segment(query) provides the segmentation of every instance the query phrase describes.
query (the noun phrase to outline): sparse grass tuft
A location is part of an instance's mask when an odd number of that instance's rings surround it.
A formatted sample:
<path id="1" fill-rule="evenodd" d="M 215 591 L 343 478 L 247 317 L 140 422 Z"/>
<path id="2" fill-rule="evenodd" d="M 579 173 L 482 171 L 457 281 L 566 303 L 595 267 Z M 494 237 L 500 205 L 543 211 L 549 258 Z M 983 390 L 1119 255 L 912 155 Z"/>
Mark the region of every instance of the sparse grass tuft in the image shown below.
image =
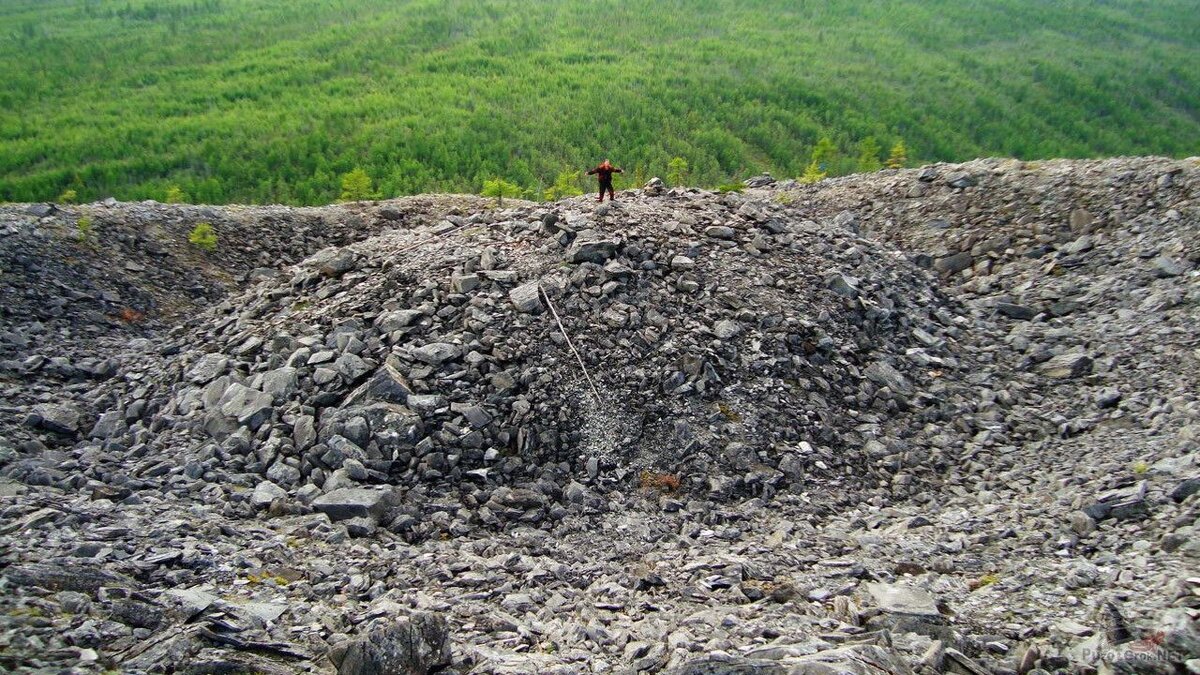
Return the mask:
<path id="1" fill-rule="evenodd" d="M 96 236 L 92 218 L 88 216 L 81 216 L 76 223 L 76 229 L 78 241 L 84 244 L 94 244 L 96 240 Z"/>
<path id="2" fill-rule="evenodd" d="M 975 590 L 996 584 L 1000 581 L 1000 576 L 995 573 L 987 573 L 977 579 L 970 582 L 968 586 L 971 590 Z"/>
<path id="3" fill-rule="evenodd" d="M 1135 475 L 1141 475 L 1146 474 L 1149 470 L 1149 465 L 1146 461 L 1142 460 L 1138 460 L 1133 463 L 1131 467 L 1132 471 Z"/>
<path id="4" fill-rule="evenodd" d="M 742 422 L 743 417 L 724 402 L 718 402 L 717 406 L 721 414 L 729 421 L 734 423 L 738 423 Z"/>
<path id="5" fill-rule="evenodd" d="M 278 575 L 274 575 L 267 573 L 260 574 L 249 574 L 246 578 L 249 584 L 255 584 L 273 582 L 278 586 L 286 586 L 289 582 L 285 577 Z"/>

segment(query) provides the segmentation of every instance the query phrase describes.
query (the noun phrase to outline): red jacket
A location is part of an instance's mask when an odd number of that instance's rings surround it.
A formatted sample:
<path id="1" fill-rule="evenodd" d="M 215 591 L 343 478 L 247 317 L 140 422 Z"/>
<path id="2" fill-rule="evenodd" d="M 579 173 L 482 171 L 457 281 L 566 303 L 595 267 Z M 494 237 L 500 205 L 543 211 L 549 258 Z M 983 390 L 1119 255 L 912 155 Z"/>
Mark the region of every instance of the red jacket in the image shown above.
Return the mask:
<path id="1" fill-rule="evenodd" d="M 613 173 L 623 173 L 623 170 L 617 168 L 606 162 L 601 164 L 587 172 L 588 175 L 597 175 L 600 183 L 607 183 L 611 182 Z"/>

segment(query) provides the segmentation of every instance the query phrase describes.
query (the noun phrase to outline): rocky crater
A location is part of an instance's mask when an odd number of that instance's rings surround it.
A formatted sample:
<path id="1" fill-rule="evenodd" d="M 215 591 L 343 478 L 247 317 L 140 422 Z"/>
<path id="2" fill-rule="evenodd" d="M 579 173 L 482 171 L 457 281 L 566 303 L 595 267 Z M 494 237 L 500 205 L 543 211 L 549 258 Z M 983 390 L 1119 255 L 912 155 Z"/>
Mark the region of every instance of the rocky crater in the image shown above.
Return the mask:
<path id="1" fill-rule="evenodd" d="M 433 196 L 305 209 L 144 204 L 16 205 L 0 208 L 0 477 L 0 665 L 9 670 L 97 672 L 896 673 L 1199 672 L 1200 347 L 1195 328 L 1200 290 L 1200 161 L 1132 158 L 1035 163 L 996 159 L 853 176 L 804 185 L 756 176 L 741 193 L 664 187 L 657 181 L 600 205 L 587 198 L 495 208 L 475 197 Z M 214 225 L 216 250 L 189 246 L 186 233 L 200 221 Z"/>

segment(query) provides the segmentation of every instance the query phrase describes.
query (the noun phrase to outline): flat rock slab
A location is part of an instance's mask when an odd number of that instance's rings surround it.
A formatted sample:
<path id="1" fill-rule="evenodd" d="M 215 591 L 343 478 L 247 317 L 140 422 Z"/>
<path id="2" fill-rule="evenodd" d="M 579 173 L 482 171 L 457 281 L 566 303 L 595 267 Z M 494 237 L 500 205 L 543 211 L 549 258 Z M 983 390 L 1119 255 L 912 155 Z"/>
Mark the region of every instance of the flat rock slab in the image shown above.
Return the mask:
<path id="1" fill-rule="evenodd" d="M 45 429 L 52 432 L 63 434 L 73 434 L 78 431 L 81 423 L 81 414 L 78 408 L 71 404 L 53 404 L 47 403 L 34 405 L 26 421 L 29 426 Z"/>
<path id="2" fill-rule="evenodd" d="M 56 563 L 29 563 L 11 566 L 4 571 L 3 575 L 10 584 L 19 587 L 38 587 L 53 591 L 75 591 L 87 593 L 93 593 L 103 586 L 114 586 L 131 588 L 135 585 L 128 577 L 93 566 L 82 565 L 68 561 L 60 561 Z"/>
<path id="3" fill-rule="evenodd" d="M 385 313 L 380 315 L 376 320 L 375 324 L 382 332 L 389 333 L 409 326 L 419 321 L 424 315 L 422 311 L 411 309 L 405 309 Z"/>
<path id="4" fill-rule="evenodd" d="M 538 311 L 542 308 L 542 304 L 539 294 L 539 285 L 537 281 L 532 281 L 515 288 L 509 292 L 509 298 L 517 310 L 523 313 L 534 313 Z"/>
<path id="5" fill-rule="evenodd" d="M 816 653 L 783 657 L 775 659 L 732 656 L 727 655 L 703 657 L 667 671 L 667 675 L 881 675 L 885 674 L 908 675 L 912 672 L 901 655 L 893 650 L 874 645 L 858 645 L 820 651 Z"/>
<path id="6" fill-rule="evenodd" d="M 915 390 L 907 378 L 894 367 L 887 363 L 879 361 L 867 367 L 864 371 L 864 375 L 875 384 L 888 387 L 892 391 L 907 396 L 912 395 Z"/>
<path id="7" fill-rule="evenodd" d="M 858 297 L 860 291 L 858 285 L 859 281 L 853 277 L 835 273 L 826 278 L 825 284 L 828 289 L 841 296 L 853 299 Z"/>
<path id="8" fill-rule="evenodd" d="M 940 617 L 935 598 L 931 593 L 922 589 L 894 584 L 878 583 L 866 583 L 866 589 L 879 608 L 886 612 L 917 616 Z"/>
<path id="9" fill-rule="evenodd" d="M 314 508 L 328 515 L 331 520 L 337 521 L 360 517 L 367 517 L 377 519 L 389 505 L 389 491 L 366 488 L 340 488 L 317 498 L 311 503 Z"/>
<path id="10" fill-rule="evenodd" d="M 1020 320 L 1031 320 L 1037 315 L 1037 311 L 1033 308 L 1026 306 L 1013 303 L 999 302 L 996 306 L 997 313 L 1010 318 Z"/>
<path id="11" fill-rule="evenodd" d="M 202 612 L 214 603 L 220 601 L 220 596 L 197 588 L 187 589 L 169 589 L 163 593 L 164 604 L 171 606 L 180 614 L 181 620 L 186 620 Z"/>
<path id="12" fill-rule="evenodd" d="M 973 258 L 968 252 L 960 252 L 951 255 L 936 259 L 933 263 L 934 269 L 944 274 L 954 274 L 969 268 L 973 265 Z"/>
<path id="13" fill-rule="evenodd" d="M 428 364 L 437 366 L 447 361 L 459 358 L 462 353 L 462 349 L 457 345 L 444 342 L 434 342 L 412 349 L 412 353 L 413 357 Z"/>
<path id="14" fill-rule="evenodd" d="M 1053 357 L 1039 366 L 1038 371 L 1045 376 L 1056 379 L 1070 379 L 1082 376 L 1091 372 L 1093 363 L 1092 359 L 1084 354 L 1072 353 L 1070 354 L 1061 354 Z"/>

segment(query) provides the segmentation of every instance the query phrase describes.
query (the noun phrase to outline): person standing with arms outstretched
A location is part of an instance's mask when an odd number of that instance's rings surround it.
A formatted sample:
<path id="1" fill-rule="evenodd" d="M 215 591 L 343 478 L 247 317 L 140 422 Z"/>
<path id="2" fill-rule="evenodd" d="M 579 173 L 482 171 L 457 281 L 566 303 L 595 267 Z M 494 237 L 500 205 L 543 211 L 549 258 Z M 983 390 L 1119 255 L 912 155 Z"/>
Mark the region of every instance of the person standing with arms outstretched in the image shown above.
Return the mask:
<path id="1" fill-rule="evenodd" d="M 609 193 L 610 201 L 615 200 L 615 194 L 613 189 L 612 176 L 615 173 L 623 173 L 622 169 L 617 168 L 612 165 L 607 158 L 601 164 L 587 172 L 588 175 L 597 175 L 599 183 L 599 195 L 597 201 L 602 202 L 606 191 Z"/>

